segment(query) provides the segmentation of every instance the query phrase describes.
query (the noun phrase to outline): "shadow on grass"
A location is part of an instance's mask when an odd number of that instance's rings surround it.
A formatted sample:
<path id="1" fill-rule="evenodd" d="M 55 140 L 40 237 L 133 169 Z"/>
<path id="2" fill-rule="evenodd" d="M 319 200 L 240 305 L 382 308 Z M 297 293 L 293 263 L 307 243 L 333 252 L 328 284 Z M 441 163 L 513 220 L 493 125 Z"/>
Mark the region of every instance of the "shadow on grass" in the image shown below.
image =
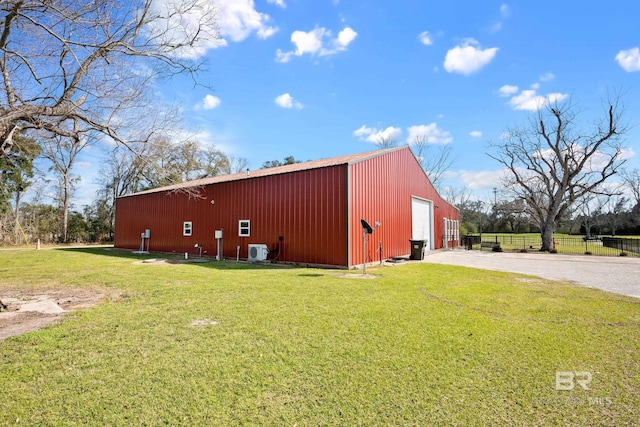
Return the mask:
<path id="1" fill-rule="evenodd" d="M 190 254 L 191 259 L 185 260 L 183 254 L 173 253 L 157 253 L 137 254 L 130 250 L 111 247 L 86 247 L 64 248 L 54 249 L 69 252 L 84 253 L 92 255 L 103 256 L 125 259 L 129 259 L 133 261 L 142 261 L 155 259 L 160 260 L 167 260 L 168 263 L 178 265 L 195 265 L 206 268 L 218 270 L 285 269 L 295 268 L 300 266 L 287 264 L 269 263 L 251 263 L 244 261 L 227 260 L 219 261 L 206 257 L 199 258 Z"/>

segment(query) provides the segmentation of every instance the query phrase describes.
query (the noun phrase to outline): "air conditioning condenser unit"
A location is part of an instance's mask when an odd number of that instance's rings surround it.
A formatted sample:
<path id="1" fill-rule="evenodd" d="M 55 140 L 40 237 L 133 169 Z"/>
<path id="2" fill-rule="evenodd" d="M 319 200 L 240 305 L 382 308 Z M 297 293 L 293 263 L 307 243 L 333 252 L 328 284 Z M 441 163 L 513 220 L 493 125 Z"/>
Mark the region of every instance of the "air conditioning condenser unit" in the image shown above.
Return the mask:
<path id="1" fill-rule="evenodd" d="M 268 248 L 266 244 L 248 244 L 248 261 L 252 262 L 263 261 L 267 259 L 268 252 L 269 252 Z"/>

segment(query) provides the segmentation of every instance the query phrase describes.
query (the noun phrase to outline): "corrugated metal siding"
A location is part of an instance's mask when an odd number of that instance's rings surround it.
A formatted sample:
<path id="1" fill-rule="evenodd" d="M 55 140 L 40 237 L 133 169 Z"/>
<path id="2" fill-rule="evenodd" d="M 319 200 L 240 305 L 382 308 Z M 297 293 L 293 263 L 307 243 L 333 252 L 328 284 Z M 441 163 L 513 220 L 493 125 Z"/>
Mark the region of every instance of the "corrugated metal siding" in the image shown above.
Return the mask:
<path id="1" fill-rule="evenodd" d="M 146 228 L 151 229 L 150 250 L 196 254 L 195 243 L 202 244 L 207 254 L 213 256 L 216 252 L 215 229 L 224 229 L 224 257 L 236 258 L 236 247 L 240 245 L 240 258 L 247 258 L 249 243 L 265 243 L 272 249 L 277 248 L 279 235 L 284 237 L 281 261 L 342 266 L 361 265 L 363 257 L 361 217 L 373 224 L 379 220 L 383 225 L 369 237 L 367 261 L 379 260 L 379 241 L 383 246 L 383 259 L 410 253 L 411 223 L 411 196 L 433 201 L 434 248 L 442 248 L 444 218 L 459 220 L 459 211 L 440 197 L 426 177 L 409 148 L 399 150 L 385 151 L 379 155 L 354 163 L 217 183 L 202 187 L 202 199 L 189 198 L 186 194 L 161 192 L 124 197 L 117 200 L 116 247 L 135 249 L 140 248 L 140 235 Z M 238 237 L 238 220 L 251 220 L 251 237 Z M 184 220 L 193 222 L 193 235 L 188 237 L 182 235 Z"/>
<path id="2" fill-rule="evenodd" d="M 413 156 L 409 148 L 349 165 L 350 229 L 350 265 L 362 264 L 363 256 L 362 230 L 359 219 L 364 218 L 373 226 L 376 220 L 383 224 L 369 238 L 367 245 L 367 262 L 376 262 L 379 258 L 379 243 L 382 242 L 383 250 L 383 259 L 410 254 L 411 222 L 411 195 L 432 201 L 434 205 L 434 246 L 435 250 L 442 247 L 443 217 L 459 220 L 459 211 L 440 197 Z"/>
<path id="3" fill-rule="evenodd" d="M 147 228 L 151 230 L 150 250 L 197 254 L 194 244 L 201 244 L 208 255 L 213 256 L 216 252 L 214 230 L 223 228 L 224 232 L 224 257 L 236 258 L 236 247 L 240 245 L 240 258 L 248 257 L 248 244 L 263 243 L 272 249 L 277 247 L 279 235 L 284 237 L 280 261 L 346 266 L 346 186 L 346 165 L 336 166 L 210 185 L 202 189 L 202 198 L 191 198 L 181 193 L 152 193 L 118 199 L 116 209 L 117 214 L 115 247 L 135 249 L 140 247 L 140 234 Z M 238 220 L 251 220 L 251 237 L 238 237 Z M 191 221 L 193 225 L 193 236 L 182 236 L 184 221 Z"/>

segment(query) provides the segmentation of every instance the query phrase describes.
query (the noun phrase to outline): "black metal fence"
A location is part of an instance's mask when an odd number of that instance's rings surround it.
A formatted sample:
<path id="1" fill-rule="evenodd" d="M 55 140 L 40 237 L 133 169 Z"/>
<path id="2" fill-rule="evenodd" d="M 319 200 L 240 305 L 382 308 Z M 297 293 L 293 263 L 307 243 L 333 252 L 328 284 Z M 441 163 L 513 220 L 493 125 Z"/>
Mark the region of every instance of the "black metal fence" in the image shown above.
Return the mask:
<path id="1" fill-rule="evenodd" d="M 561 235 L 553 237 L 553 251 L 562 254 L 580 254 L 606 256 L 625 256 L 640 257 L 640 238 L 600 237 L 572 236 Z M 532 252 L 539 251 L 543 241 L 539 235 L 514 235 L 492 234 L 462 236 L 462 246 L 467 249 L 480 250 L 518 252 Z"/>

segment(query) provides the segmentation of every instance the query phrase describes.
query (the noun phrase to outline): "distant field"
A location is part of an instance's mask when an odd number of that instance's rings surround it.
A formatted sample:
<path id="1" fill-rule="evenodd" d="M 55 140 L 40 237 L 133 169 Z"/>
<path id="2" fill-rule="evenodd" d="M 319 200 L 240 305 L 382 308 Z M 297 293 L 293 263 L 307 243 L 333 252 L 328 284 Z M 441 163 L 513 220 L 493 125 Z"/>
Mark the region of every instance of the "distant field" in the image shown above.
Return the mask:
<path id="1" fill-rule="evenodd" d="M 565 254 L 582 254 L 589 253 L 594 255 L 613 256 L 619 256 L 623 253 L 627 256 L 640 256 L 640 241 L 640 236 L 614 236 L 617 238 L 628 240 L 633 244 L 622 249 L 618 248 L 606 247 L 600 238 L 613 236 L 598 236 L 600 239 L 588 240 L 584 240 L 582 235 L 554 234 L 555 248 L 558 253 Z M 541 246 L 541 238 L 539 234 L 527 233 L 516 234 L 500 233 L 482 233 L 482 241 L 495 241 L 500 242 L 502 249 L 506 251 L 523 251 L 534 252 L 539 250 Z M 480 245 L 475 245 L 474 249 L 480 249 Z"/>
<path id="2" fill-rule="evenodd" d="M 201 264 L 139 263 L 146 257 L 102 248 L 38 251 L 0 251 L 0 294 L 38 289 L 45 293 L 62 289 L 101 290 L 120 297 L 70 315 L 60 324 L 0 342 L 0 368 L 3 392 L 0 401 L 0 425 L 309 425 L 549 425 L 638 425 L 640 401 L 640 305 L 637 299 L 527 276 L 424 263 L 366 269 L 374 278 L 364 279 L 356 272 L 216 262 Z"/>

